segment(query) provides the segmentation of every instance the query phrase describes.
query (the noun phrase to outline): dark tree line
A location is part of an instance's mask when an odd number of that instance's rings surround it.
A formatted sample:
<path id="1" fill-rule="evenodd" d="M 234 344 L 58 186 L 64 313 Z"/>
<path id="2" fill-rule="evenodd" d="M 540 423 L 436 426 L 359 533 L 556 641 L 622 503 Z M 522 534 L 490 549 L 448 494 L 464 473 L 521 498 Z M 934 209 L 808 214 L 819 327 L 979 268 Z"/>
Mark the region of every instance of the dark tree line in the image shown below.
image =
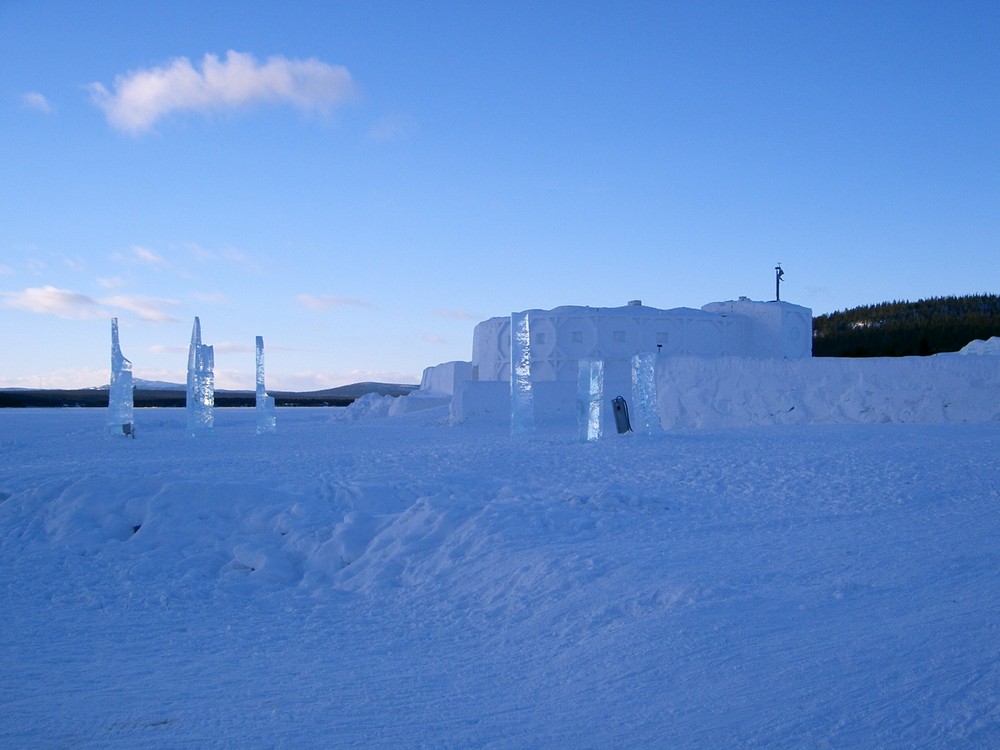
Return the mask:
<path id="1" fill-rule="evenodd" d="M 813 321 L 813 355 L 819 357 L 853 357 L 926 355 L 957 351 L 973 340 L 1000 336 L 1000 295 L 979 295 L 940 297 L 913 302 L 895 301 L 865 306 L 815 317 Z"/>

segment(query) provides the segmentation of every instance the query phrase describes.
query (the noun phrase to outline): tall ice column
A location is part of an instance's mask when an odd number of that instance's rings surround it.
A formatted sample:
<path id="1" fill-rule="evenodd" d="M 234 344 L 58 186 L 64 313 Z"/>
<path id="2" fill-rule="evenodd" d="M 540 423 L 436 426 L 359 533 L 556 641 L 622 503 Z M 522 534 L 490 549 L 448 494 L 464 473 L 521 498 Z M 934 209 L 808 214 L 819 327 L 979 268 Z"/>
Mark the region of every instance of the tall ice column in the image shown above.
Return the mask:
<path id="1" fill-rule="evenodd" d="M 188 429 L 193 434 L 214 428 L 214 350 L 212 346 L 201 344 L 201 330 L 199 318 L 195 316 L 189 352 L 187 379 L 187 398 L 186 402 Z"/>
<path id="2" fill-rule="evenodd" d="M 531 371 L 530 334 L 528 311 L 520 313 L 512 313 L 510 325 L 511 335 L 511 434 L 515 435 L 535 431 Z"/>
<path id="3" fill-rule="evenodd" d="M 132 364 L 122 353 L 119 340 L 118 318 L 112 318 L 111 376 L 109 391 L 108 422 L 108 429 L 111 434 L 122 434 L 134 437 L 133 404 L 133 381 Z"/>
<path id="4" fill-rule="evenodd" d="M 601 404 L 603 400 L 604 372 L 604 360 L 581 359 L 579 363 L 577 403 L 578 409 L 578 434 L 581 442 L 591 442 L 599 440 L 602 434 L 601 411 Z"/>
<path id="5" fill-rule="evenodd" d="M 658 354 L 654 353 L 642 353 L 634 355 L 632 362 L 633 401 L 639 425 L 639 430 L 646 435 L 653 435 L 660 434 L 662 430 L 659 414 L 656 383 L 655 378 L 655 371 Z"/>
<path id="6" fill-rule="evenodd" d="M 275 402 L 273 397 L 267 394 L 265 386 L 264 363 L 264 348 L 262 336 L 256 336 L 256 410 L 257 434 L 276 432 L 276 425 Z"/>

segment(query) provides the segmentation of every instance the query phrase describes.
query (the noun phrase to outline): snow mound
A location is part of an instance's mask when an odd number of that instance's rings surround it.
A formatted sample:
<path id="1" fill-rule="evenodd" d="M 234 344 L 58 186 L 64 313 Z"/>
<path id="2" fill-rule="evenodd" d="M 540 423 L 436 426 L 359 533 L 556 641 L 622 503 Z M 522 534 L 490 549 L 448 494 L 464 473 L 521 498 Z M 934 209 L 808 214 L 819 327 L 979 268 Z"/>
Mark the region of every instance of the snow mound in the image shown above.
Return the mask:
<path id="1" fill-rule="evenodd" d="M 1000 337 L 992 337 L 987 340 L 978 339 L 971 342 L 961 349 L 958 353 L 964 355 L 977 355 L 1000 356 Z"/>
<path id="2" fill-rule="evenodd" d="M 381 418 L 388 415 L 395 398 L 389 395 L 381 395 L 375 392 L 370 392 L 360 397 L 347 406 L 334 411 L 332 417 L 338 420 L 352 421 L 363 419 Z"/>

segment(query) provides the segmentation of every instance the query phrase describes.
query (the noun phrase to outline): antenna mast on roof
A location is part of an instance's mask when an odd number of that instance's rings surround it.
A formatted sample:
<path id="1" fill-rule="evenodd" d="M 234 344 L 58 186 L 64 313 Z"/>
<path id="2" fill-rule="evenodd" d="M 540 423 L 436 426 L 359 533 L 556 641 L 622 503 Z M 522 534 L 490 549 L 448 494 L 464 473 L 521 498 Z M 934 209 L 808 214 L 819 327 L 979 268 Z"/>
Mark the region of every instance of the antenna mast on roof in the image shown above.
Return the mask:
<path id="1" fill-rule="evenodd" d="M 780 284 L 784 276 L 784 272 L 781 267 L 780 261 L 775 268 L 776 290 L 776 301 L 780 301 Z"/>

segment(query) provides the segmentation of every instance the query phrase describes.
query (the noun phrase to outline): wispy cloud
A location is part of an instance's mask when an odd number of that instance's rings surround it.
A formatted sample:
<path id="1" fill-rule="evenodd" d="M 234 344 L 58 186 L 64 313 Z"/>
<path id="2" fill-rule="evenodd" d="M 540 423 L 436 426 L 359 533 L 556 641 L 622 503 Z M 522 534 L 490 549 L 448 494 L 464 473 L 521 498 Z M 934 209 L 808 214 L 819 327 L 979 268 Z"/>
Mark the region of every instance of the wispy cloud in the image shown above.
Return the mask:
<path id="1" fill-rule="evenodd" d="M 383 143 L 404 140 L 411 136 L 417 129 L 416 122 L 409 115 L 390 115 L 377 120 L 368 131 L 368 140 L 374 143 Z"/>
<path id="2" fill-rule="evenodd" d="M 281 56 L 273 56 L 262 65 L 251 55 L 230 50 L 223 61 L 213 54 L 204 55 L 199 71 L 186 57 L 176 58 L 164 66 L 134 71 L 116 77 L 111 91 L 98 81 L 89 85 L 92 100 L 104 113 L 109 123 L 117 129 L 134 134 L 148 130 L 161 118 L 173 112 L 235 109 L 257 103 L 278 102 L 289 103 L 304 111 L 326 111 L 350 98 L 355 88 L 350 74 L 346 68 L 325 63 L 317 59 L 291 60 Z"/>
<path id="3" fill-rule="evenodd" d="M 160 255 L 154 251 L 141 246 L 133 246 L 132 251 L 134 256 L 147 265 L 158 268 L 165 268 L 169 267 L 169 263 Z"/>
<path id="4" fill-rule="evenodd" d="M 108 383 L 108 370 L 78 369 L 64 369 L 42 374 L 23 376 L 0 376 L 0 387 L 62 389 L 88 388 Z"/>
<path id="5" fill-rule="evenodd" d="M 229 301 L 229 297 L 225 294 L 220 292 L 210 293 L 195 292 L 190 295 L 195 301 L 211 304 L 223 304 Z"/>
<path id="6" fill-rule="evenodd" d="M 73 258 L 65 258 L 63 261 L 64 265 L 73 271 L 80 273 L 85 272 L 87 268 L 86 262 L 82 260 Z"/>
<path id="7" fill-rule="evenodd" d="M 437 345 L 447 343 L 447 340 L 439 335 L 428 333 L 422 336 L 422 340 L 425 342 Z"/>
<path id="8" fill-rule="evenodd" d="M 134 313 L 144 320 L 157 323 L 172 322 L 178 320 L 167 311 L 179 307 L 180 303 L 174 300 L 136 295 L 118 295 L 101 299 L 100 303 L 107 306 L 127 310 Z"/>
<path id="9" fill-rule="evenodd" d="M 19 292 L 2 292 L 2 306 L 39 314 L 51 315 L 68 319 L 93 319 L 107 316 L 97 301 L 85 294 L 48 286 L 29 288 Z"/>
<path id="10" fill-rule="evenodd" d="M 226 342 L 221 342 L 223 343 L 214 344 L 214 351 L 217 353 L 255 353 L 255 346 L 250 344 L 246 344 Z"/>
<path id="11" fill-rule="evenodd" d="M 47 115 L 52 113 L 54 109 L 52 105 L 44 95 L 38 92 L 27 92 L 20 97 L 22 107 L 25 109 Z"/>
<path id="12" fill-rule="evenodd" d="M 353 298 L 345 298 L 328 295 L 299 294 L 296 298 L 298 302 L 307 308 L 314 311 L 326 311 L 334 308 L 351 307 L 374 308 L 374 304 L 370 302 Z"/>
<path id="13" fill-rule="evenodd" d="M 457 320 L 468 321 L 479 320 L 481 316 L 477 316 L 466 311 L 458 310 L 451 310 L 442 309 L 434 311 L 434 315 L 445 318 Z"/>

